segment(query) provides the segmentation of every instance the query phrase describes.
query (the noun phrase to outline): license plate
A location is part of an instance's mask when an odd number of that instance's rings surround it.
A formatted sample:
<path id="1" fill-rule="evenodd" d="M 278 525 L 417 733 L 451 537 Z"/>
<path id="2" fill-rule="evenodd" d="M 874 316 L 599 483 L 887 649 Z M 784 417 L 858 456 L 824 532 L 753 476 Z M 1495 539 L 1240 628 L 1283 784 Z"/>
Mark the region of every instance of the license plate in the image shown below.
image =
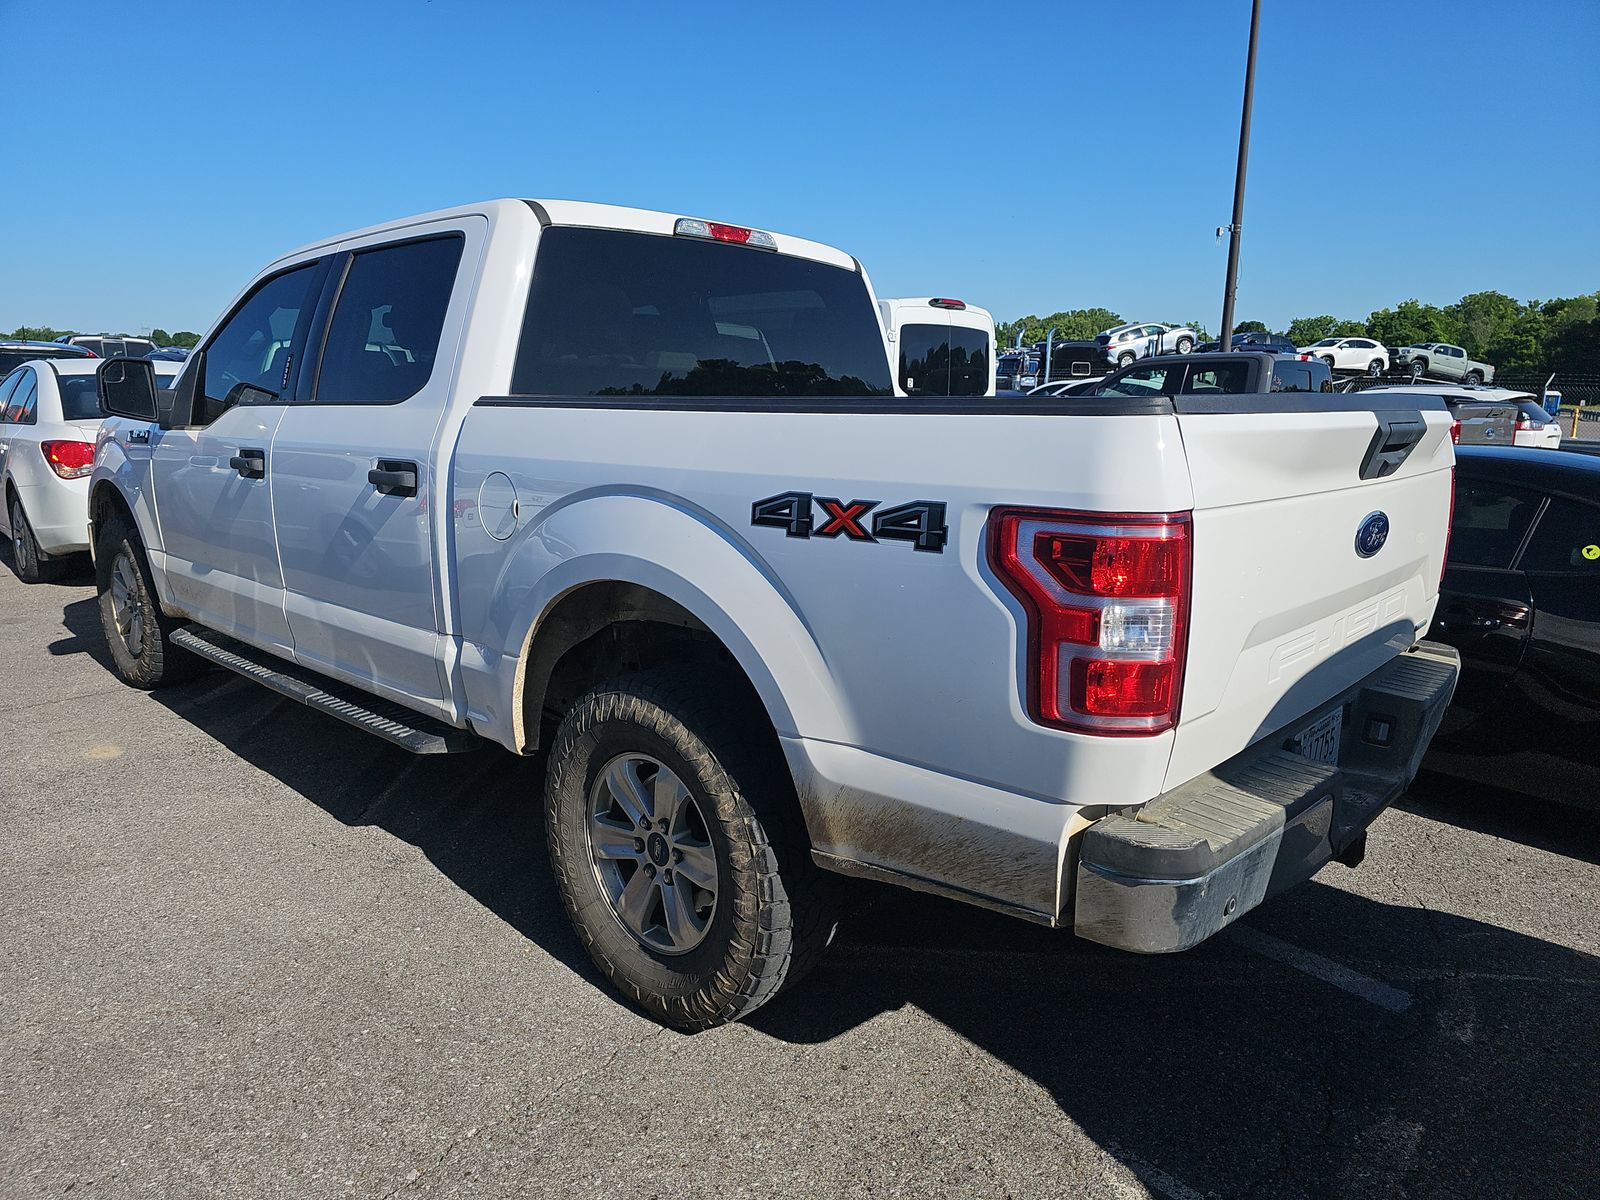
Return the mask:
<path id="1" fill-rule="evenodd" d="M 1292 743 L 1295 752 L 1310 760 L 1337 765 L 1342 729 L 1342 709 L 1337 709 L 1318 720 L 1301 732 Z"/>

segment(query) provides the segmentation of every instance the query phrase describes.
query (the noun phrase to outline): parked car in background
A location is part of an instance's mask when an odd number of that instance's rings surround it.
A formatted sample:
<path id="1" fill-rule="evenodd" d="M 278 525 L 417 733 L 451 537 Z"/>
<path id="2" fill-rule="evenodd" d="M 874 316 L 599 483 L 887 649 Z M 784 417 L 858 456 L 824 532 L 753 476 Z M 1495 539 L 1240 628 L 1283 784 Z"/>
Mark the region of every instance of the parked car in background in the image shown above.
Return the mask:
<path id="1" fill-rule="evenodd" d="M 66 339 L 66 344 L 78 346 L 101 358 L 122 357 L 148 357 L 156 348 L 153 342 L 148 339 L 129 335 L 101 335 L 69 335 Z"/>
<path id="2" fill-rule="evenodd" d="M 1493 381 L 1495 368 L 1491 365 L 1470 359 L 1463 347 L 1444 343 L 1424 343 L 1400 348 L 1393 363 L 1394 369 L 1404 372 L 1415 379 L 1424 377 L 1468 383 L 1482 384 Z"/>
<path id="3" fill-rule="evenodd" d="M 1399 396 L 1435 396 L 1443 399 L 1453 418 L 1451 437 L 1459 445 L 1492 445 L 1509 446 L 1514 444 L 1517 422 L 1521 414 L 1518 401 L 1521 394 L 1501 390 L 1466 386 L 1455 387 L 1426 382 L 1412 384 L 1390 384 L 1363 389 L 1361 394 L 1389 394 Z"/>
<path id="4" fill-rule="evenodd" d="M 1037 386 L 1040 360 L 1039 356 L 1019 351 L 1010 351 L 1000 355 L 997 360 L 996 390 L 1015 390 L 1024 391 Z"/>
<path id="5" fill-rule="evenodd" d="M 27 340 L 0 339 L 0 376 L 6 375 L 23 362 L 38 359 L 92 359 L 93 355 L 87 350 L 57 342 L 46 342 Z"/>
<path id="6" fill-rule="evenodd" d="M 1514 443 L 1518 447 L 1553 449 L 1560 447 L 1562 439 L 1559 423 L 1541 404 L 1538 399 L 1530 395 L 1512 398 L 1520 410 L 1515 422 Z"/>
<path id="7" fill-rule="evenodd" d="M 1026 395 L 1039 396 L 1077 395 L 1088 393 L 1102 380 L 1097 377 L 1086 379 L 1063 379 L 1040 385 L 1028 391 Z"/>
<path id="8" fill-rule="evenodd" d="M 878 303 L 895 375 L 896 394 L 911 396 L 993 396 L 997 387 L 994 322 L 988 310 L 951 298 L 927 297 L 882 299 Z"/>
<path id="9" fill-rule="evenodd" d="M 60 574 L 65 556 L 88 550 L 88 479 L 92 466 L 96 436 L 102 417 L 96 393 L 97 360 L 86 354 L 30 361 L 12 370 L 0 384 L 0 520 L 11 543 L 13 569 L 21 580 L 31 583 L 46 581 Z M 158 381 L 171 381 L 177 370 L 170 363 L 156 367 Z"/>
<path id="10" fill-rule="evenodd" d="M 1186 354 L 1193 349 L 1198 339 L 1194 329 L 1158 323 L 1135 323 L 1115 327 L 1100 334 L 1095 339 L 1108 363 L 1118 367 L 1123 367 L 1138 359 L 1166 353 Z"/>
<path id="11" fill-rule="evenodd" d="M 1138 362 L 1112 374 L 1080 394 L 1098 397 L 1127 396 L 1145 397 L 1174 396 L 1230 396 L 1290 392 L 1333 393 L 1332 377 L 1325 363 L 1300 356 L 1276 355 L 1259 351 L 1231 351 L 1206 354 L 1169 355 Z M 1369 392 L 1361 392 L 1355 403 L 1364 403 Z M 1341 407 L 1341 403 L 1330 400 L 1329 409 Z M 1390 402 L 1387 397 L 1371 403 Z"/>
<path id="12" fill-rule="evenodd" d="M 1094 340 L 1067 339 L 1036 343 L 1033 349 L 1042 365 L 1048 354 L 1049 364 L 1047 369 L 1041 367 L 1040 383 L 1066 380 L 1081 380 L 1105 375 L 1106 363 L 1101 346 Z"/>
<path id="13" fill-rule="evenodd" d="M 1424 766 L 1541 798 L 1600 809 L 1600 457 L 1543 450 L 1463 448 L 1456 458 L 1456 495 L 1447 563 L 1432 635 L 1456 647 L 1462 658 L 1461 683 Z"/>
<path id="14" fill-rule="evenodd" d="M 1268 332 L 1250 331 L 1233 334 L 1230 340 L 1230 348 L 1268 351 L 1274 353 L 1294 354 L 1299 353 L 1294 343 L 1284 336 Z M 1194 346 L 1194 352 L 1209 353 L 1220 349 L 1220 341 L 1212 340 Z"/>
<path id="15" fill-rule="evenodd" d="M 156 349 L 149 354 L 144 356 L 156 361 L 184 362 L 189 356 L 190 350 L 178 347 L 162 347 Z"/>
<path id="16" fill-rule="evenodd" d="M 1299 353 L 1308 354 L 1323 360 L 1333 371 L 1360 372 L 1376 378 L 1389 370 L 1389 353 L 1381 343 L 1366 337 L 1328 337 L 1300 349 Z"/>

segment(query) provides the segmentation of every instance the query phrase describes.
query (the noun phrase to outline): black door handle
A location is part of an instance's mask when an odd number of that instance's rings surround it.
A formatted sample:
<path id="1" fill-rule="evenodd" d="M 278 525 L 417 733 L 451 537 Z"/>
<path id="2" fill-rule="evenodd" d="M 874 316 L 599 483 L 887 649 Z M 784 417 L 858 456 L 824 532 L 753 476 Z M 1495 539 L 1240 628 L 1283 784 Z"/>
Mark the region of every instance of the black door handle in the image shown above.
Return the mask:
<path id="1" fill-rule="evenodd" d="M 387 495 L 411 497 L 418 493 L 418 468 L 415 462 L 395 460 L 379 460 L 377 467 L 368 471 L 368 479 L 378 492 Z"/>
<path id="2" fill-rule="evenodd" d="M 241 448 L 239 452 L 229 459 L 229 466 L 243 478 L 252 479 L 264 478 L 265 472 L 265 450 Z"/>

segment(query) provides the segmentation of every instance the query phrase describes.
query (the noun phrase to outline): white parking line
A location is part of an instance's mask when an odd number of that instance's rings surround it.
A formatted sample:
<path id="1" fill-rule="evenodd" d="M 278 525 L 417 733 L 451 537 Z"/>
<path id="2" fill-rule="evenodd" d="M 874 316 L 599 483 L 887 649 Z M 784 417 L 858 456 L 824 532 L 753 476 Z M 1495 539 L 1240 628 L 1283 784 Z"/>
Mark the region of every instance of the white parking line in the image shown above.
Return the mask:
<path id="1" fill-rule="evenodd" d="M 1287 965 L 1357 996 L 1392 1013 L 1401 1013 L 1410 1008 L 1414 999 L 1409 993 L 1360 973 L 1320 955 L 1293 945 L 1248 926 L 1236 924 L 1228 928 L 1227 935 L 1230 939 L 1257 953 Z"/>

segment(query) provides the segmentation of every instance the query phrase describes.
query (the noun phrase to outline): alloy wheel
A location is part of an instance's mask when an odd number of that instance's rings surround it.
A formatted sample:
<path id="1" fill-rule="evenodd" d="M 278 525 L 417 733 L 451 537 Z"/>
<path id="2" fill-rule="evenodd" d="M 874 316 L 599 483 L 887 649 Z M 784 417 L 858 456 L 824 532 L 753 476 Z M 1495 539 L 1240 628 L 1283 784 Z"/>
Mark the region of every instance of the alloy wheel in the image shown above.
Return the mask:
<path id="1" fill-rule="evenodd" d="M 597 775 L 590 791 L 586 827 L 593 869 L 615 917 L 638 942 L 654 952 L 670 955 L 685 954 L 703 942 L 715 914 L 719 888 L 718 865 L 705 817 L 695 796 L 671 769 L 648 755 L 628 752 L 611 759 Z"/>
<path id="2" fill-rule="evenodd" d="M 143 652 L 145 633 L 144 613 L 138 599 L 136 567 L 125 550 L 118 553 L 113 563 L 110 580 L 110 592 L 113 618 L 117 631 L 131 657 L 138 659 Z"/>

